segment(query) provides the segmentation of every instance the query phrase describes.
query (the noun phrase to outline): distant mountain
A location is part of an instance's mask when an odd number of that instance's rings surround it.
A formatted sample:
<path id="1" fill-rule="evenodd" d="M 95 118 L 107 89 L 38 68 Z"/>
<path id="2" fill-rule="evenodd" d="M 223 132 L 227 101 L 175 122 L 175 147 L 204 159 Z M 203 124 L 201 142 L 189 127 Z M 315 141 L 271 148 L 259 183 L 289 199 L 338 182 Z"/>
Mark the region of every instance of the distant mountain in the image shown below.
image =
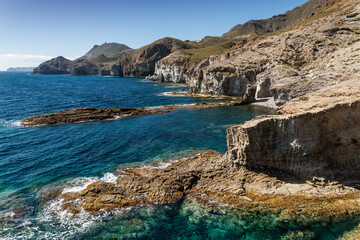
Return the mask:
<path id="1" fill-rule="evenodd" d="M 109 57 L 120 54 L 125 50 L 131 49 L 131 48 L 123 44 L 115 43 L 105 43 L 101 45 L 96 45 L 88 52 L 80 59 L 93 59 L 101 55 L 106 56 L 104 57 Z"/>
<path id="2" fill-rule="evenodd" d="M 141 48 L 135 50 L 128 47 L 126 45 L 114 43 L 106 43 L 99 46 L 95 45 L 91 50 L 82 57 L 72 61 L 68 60 L 61 56 L 50 60 L 43 63 L 33 70 L 33 74 L 60 74 L 83 75 L 106 75 L 132 77 L 148 76 L 154 74 L 155 66 L 156 62 L 177 50 L 189 48 L 189 44 L 177 39 L 167 37 L 161 39 Z"/>
<path id="3" fill-rule="evenodd" d="M 12 68 L 8 68 L 7 71 L 10 72 L 32 72 L 35 67 L 11 67 Z"/>
<path id="4" fill-rule="evenodd" d="M 261 35 L 283 29 L 289 26 L 301 21 L 315 13 L 319 8 L 330 0 L 310 0 L 304 4 L 290 11 L 288 11 L 284 14 L 273 16 L 272 18 L 260 20 L 253 20 L 249 21 L 244 24 L 237 25 L 223 35 L 223 37 L 234 38 L 243 37 L 247 37 L 253 35 Z"/>

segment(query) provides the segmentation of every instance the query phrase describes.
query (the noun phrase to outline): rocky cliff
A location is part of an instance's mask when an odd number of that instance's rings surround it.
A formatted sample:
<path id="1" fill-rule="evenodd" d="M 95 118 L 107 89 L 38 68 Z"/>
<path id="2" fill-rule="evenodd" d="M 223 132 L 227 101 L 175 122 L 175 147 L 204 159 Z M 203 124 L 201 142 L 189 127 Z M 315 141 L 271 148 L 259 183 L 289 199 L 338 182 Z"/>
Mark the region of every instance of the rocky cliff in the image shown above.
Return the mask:
<path id="1" fill-rule="evenodd" d="M 310 16 L 297 24 L 279 32 L 266 35 L 262 37 L 249 39 L 236 44 L 222 54 L 210 56 L 200 61 L 192 61 L 186 51 L 177 51 L 166 57 L 157 65 L 155 71 L 158 74 L 154 77 L 163 76 L 168 81 L 178 81 L 179 76 L 185 76 L 189 84 L 191 93 L 197 93 L 215 95 L 244 96 L 248 85 L 257 85 L 257 90 L 256 94 L 258 98 L 267 97 L 273 97 L 277 105 L 281 105 L 292 99 L 348 79 L 350 75 L 354 78 L 359 77 L 357 55 L 359 51 L 360 32 L 358 28 L 359 16 L 359 1 L 334 0 L 328 2 Z"/>
<path id="2" fill-rule="evenodd" d="M 342 84 L 328 90 L 313 93 L 314 96 L 305 96 L 290 107 L 295 112 L 295 105 L 297 114 L 286 114 L 278 116 L 262 117 L 248 122 L 243 125 L 231 127 L 227 132 L 228 151 L 225 157 L 227 164 L 235 166 L 245 166 L 251 169 L 267 169 L 271 168 L 288 172 L 306 181 L 315 177 L 330 180 L 359 182 L 360 160 L 360 126 L 357 122 L 360 118 L 360 86 L 358 82 L 351 81 L 347 86 L 353 88 L 350 92 Z M 307 107 L 307 111 L 300 110 L 309 101 L 313 103 Z M 326 107 L 317 109 L 315 104 L 326 105 Z M 287 112 L 288 105 L 285 105 L 282 111 Z M 333 102 L 328 102 L 328 98 Z"/>
<path id="3" fill-rule="evenodd" d="M 184 70 L 181 66 L 178 66 L 174 64 L 169 64 L 165 62 L 159 61 L 155 63 L 155 70 L 153 75 L 151 76 L 146 77 L 147 80 L 164 82 L 185 83 L 189 83 L 190 81 L 190 76 L 187 72 L 186 74 Z"/>

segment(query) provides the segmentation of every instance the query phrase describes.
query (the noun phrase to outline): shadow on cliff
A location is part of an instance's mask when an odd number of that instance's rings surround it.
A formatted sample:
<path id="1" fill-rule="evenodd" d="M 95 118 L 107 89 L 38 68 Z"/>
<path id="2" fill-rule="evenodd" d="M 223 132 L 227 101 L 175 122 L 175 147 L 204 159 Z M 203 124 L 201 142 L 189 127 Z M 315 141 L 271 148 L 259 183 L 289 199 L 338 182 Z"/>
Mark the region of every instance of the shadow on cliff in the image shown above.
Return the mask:
<path id="1" fill-rule="evenodd" d="M 325 187 L 332 186 L 337 188 L 342 186 L 354 188 L 360 190 L 360 180 L 355 178 L 352 180 L 343 176 L 333 176 L 320 175 L 322 174 L 312 176 L 307 178 L 301 178 L 291 173 L 274 168 L 268 168 L 262 167 L 254 168 L 248 167 L 249 170 L 258 174 L 264 174 L 271 178 L 275 178 L 286 183 L 295 184 L 308 184 L 315 187 Z"/>

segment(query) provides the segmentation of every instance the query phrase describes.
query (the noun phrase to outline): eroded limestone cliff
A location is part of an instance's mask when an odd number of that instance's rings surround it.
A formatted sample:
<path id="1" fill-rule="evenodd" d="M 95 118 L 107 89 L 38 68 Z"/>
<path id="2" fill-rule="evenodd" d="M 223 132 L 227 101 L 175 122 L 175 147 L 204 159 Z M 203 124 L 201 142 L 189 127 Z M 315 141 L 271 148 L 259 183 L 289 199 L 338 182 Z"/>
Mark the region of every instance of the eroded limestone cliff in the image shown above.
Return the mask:
<path id="1" fill-rule="evenodd" d="M 349 181 L 359 182 L 360 178 L 360 99 L 360 89 L 359 80 L 342 83 L 334 86 L 305 96 L 284 106 L 280 111 L 287 114 L 276 116 L 259 117 L 242 125 L 231 127 L 227 132 L 228 151 L 224 157 L 229 165 L 260 169 L 267 169 L 272 168 L 288 172 L 306 181 L 316 177 L 344 182 Z"/>

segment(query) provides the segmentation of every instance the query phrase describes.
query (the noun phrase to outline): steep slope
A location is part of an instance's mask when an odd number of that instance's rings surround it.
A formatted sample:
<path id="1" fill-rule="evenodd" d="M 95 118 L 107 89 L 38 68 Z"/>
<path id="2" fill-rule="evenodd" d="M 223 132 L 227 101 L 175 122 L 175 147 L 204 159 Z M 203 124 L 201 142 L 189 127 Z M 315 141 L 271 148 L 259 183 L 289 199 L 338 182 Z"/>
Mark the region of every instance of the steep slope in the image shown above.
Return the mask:
<path id="1" fill-rule="evenodd" d="M 167 56 L 173 52 L 180 49 L 184 49 L 188 47 L 186 43 L 180 40 L 172 38 L 166 37 L 148 45 L 134 51 L 123 54 L 117 61 L 117 65 L 120 70 L 121 68 L 121 76 L 132 77 L 136 77 L 145 76 L 149 75 L 154 74 L 155 67 L 155 63 L 161 59 Z"/>
<path id="2" fill-rule="evenodd" d="M 232 38 L 238 38 L 253 35 L 257 36 L 283 29 L 289 26 L 301 21 L 315 13 L 319 8 L 330 0 L 311 0 L 306 3 L 294 9 L 283 14 L 277 15 L 271 18 L 262 20 L 253 20 L 249 21 L 244 24 L 237 25 L 223 35 L 223 37 Z"/>
<path id="3" fill-rule="evenodd" d="M 106 57 L 117 55 L 123 52 L 124 50 L 131 49 L 131 48 L 123 44 L 115 43 L 105 43 L 101 45 L 96 45 L 88 52 L 82 57 L 80 58 L 85 59 L 94 59 L 99 56 L 102 55 L 103 55 Z"/>

